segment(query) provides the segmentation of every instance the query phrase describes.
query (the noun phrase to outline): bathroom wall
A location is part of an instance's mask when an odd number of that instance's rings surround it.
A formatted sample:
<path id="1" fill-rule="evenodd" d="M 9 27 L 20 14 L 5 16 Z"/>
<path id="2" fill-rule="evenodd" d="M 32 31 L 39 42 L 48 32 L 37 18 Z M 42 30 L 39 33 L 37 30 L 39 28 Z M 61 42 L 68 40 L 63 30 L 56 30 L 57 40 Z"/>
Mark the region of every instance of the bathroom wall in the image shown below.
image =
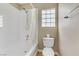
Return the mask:
<path id="1" fill-rule="evenodd" d="M 0 16 L 3 16 L 3 27 L 0 27 L 0 55 L 10 55 L 14 56 L 19 55 L 17 56 L 22 55 L 27 55 L 25 54 L 29 53 L 30 50 L 33 50 L 31 49 L 36 42 L 37 36 L 36 38 L 37 35 L 35 31 L 37 31 L 36 25 L 37 26 L 35 22 L 36 20 L 36 12 L 35 14 L 36 10 L 35 9 L 31 10 L 30 9 L 29 15 L 30 16 L 28 16 L 30 21 L 28 22 L 30 22 L 30 26 L 32 26 L 29 28 L 33 28 L 28 31 L 26 31 L 26 25 L 27 27 L 26 21 L 27 17 L 24 11 L 23 10 L 19 10 L 12 6 L 12 5 L 5 3 L 1 4 L 0 5 Z M 26 36 L 29 32 L 30 34 L 28 40 L 25 39 L 27 39 Z M 34 35 L 36 36 L 31 36 Z"/>
<path id="2" fill-rule="evenodd" d="M 0 15 L 3 16 L 3 27 L 0 27 L 0 55 L 23 55 L 25 50 L 26 50 L 26 47 L 24 45 L 27 43 L 24 41 L 24 32 L 21 31 L 23 30 L 24 31 L 26 31 L 22 29 L 22 30 L 20 29 L 23 28 L 24 24 L 25 24 L 25 20 L 22 19 L 25 19 L 25 13 L 24 12 L 20 12 L 20 11 L 13 7 L 9 4 L 5 4 L 7 3 L 3 4 L 0 4 Z M 22 37 L 23 39 L 19 39 Z M 23 34 L 22 36 L 20 35 Z"/>
<path id="3" fill-rule="evenodd" d="M 78 8 L 70 14 L 68 19 L 65 19 L 64 16 L 66 15 L 74 8 L 78 5 L 79 5 L 79 4 L 77 4 L 69 3 L 70 4 L 67 3 L 63 4 L 59 4 L 59 42 L 60 46 L 58 47 L 60 47 L 60 51 L 61 55 L 68 56 L 79 56 L 79 25 L 78 27 L 79 23 L 79 8 Z"/>
<path id="4" fill-rule="evenodd" d="M 48 33 L 52 36 L 50 37 L 55 37 L 55 43 L 54 47 L 55 51 L 56 51 L 60 50 L 58 48 L 58 41 L 57 28 L 58 28 L 57 25 L 58 20 L 57 15 L 57 6 L 59 5 L 52 3 L 45 3 L 47 4 L 43 3 L 40 3 L 35 5 L 38 6 L 38 44 L 39 42 L 38 47 L 39 49 L 43 49 L 43 39 L 41 39 L 47 35 L 45 34 L 49 34 Z M 41 11 L 44 9 L 50 9 L 51 8 L 55 8 L 56 12 L 56 27 L 49 28 L 41 27 Z"/>

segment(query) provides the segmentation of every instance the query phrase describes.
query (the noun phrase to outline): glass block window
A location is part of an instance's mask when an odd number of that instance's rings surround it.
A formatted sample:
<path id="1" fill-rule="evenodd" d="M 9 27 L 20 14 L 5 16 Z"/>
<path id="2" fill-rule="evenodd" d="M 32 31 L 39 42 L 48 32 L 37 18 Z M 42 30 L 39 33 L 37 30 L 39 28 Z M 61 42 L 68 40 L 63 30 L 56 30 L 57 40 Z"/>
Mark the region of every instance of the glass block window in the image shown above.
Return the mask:
<path id="1" fill-rule="evenodd" d="M 42 27 L 55 27 L 55 9 L 45 9 L 47 10 L 42 10 Z"/>
<path id="2" fill-rule="evenodd" d="M 0 16 L 0 27 L 3 27 L 3 16 Z"/>

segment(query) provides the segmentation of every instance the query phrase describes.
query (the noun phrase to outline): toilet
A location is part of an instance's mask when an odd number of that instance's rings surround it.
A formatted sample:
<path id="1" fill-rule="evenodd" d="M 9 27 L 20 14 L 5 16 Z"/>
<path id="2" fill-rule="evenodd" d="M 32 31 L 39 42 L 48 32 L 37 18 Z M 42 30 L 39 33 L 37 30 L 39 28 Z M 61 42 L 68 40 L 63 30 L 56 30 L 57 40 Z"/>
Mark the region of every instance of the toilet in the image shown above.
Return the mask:
<path id="1" fill-rule="evenodd" d="M 52 47 L 54 46 L 54 38 L 50 38 L 50 36 L 48 34 L 46 38 L 45 36 L 43 39 L 43 46 L 44 46 L 42 54 L 44 55 L 42 56 L 54 56 L 54 54 L 55 56 L 54 51 Z"/>

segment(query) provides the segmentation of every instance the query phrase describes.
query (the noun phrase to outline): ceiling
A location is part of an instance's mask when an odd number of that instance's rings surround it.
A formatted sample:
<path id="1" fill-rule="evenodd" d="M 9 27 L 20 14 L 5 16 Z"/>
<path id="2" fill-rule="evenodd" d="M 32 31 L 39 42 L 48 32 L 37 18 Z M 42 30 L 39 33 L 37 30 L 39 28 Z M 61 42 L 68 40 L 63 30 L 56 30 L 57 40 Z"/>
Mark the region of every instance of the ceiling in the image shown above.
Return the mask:
<path id="1" fill-rule="evenodd" d="M 24 8 L 28 9 L 35 8 L 43 8 L 50 7 L 51 9 L 51 7 L 56 5 L 56 3 L 11 3 L 11 5 L 20 10 Z"/>

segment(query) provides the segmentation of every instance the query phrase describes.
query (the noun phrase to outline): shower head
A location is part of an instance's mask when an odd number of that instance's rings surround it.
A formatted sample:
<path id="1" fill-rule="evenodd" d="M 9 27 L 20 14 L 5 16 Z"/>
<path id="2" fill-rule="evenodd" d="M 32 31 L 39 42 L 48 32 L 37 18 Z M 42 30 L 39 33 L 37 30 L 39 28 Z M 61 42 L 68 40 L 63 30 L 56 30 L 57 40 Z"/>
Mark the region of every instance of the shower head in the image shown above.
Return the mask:
<path id="1" fill-rule="evenodd" d="M 70 17 L 68 16 L 63 17 L 66 18 L 66 19 Z"/>
<path id="2" fill-rule="evenodd" d="M 27 15 L 28 11 L 28 9 L 27 11 L 24 7 L 23 9 L 26 13 Z"/>

